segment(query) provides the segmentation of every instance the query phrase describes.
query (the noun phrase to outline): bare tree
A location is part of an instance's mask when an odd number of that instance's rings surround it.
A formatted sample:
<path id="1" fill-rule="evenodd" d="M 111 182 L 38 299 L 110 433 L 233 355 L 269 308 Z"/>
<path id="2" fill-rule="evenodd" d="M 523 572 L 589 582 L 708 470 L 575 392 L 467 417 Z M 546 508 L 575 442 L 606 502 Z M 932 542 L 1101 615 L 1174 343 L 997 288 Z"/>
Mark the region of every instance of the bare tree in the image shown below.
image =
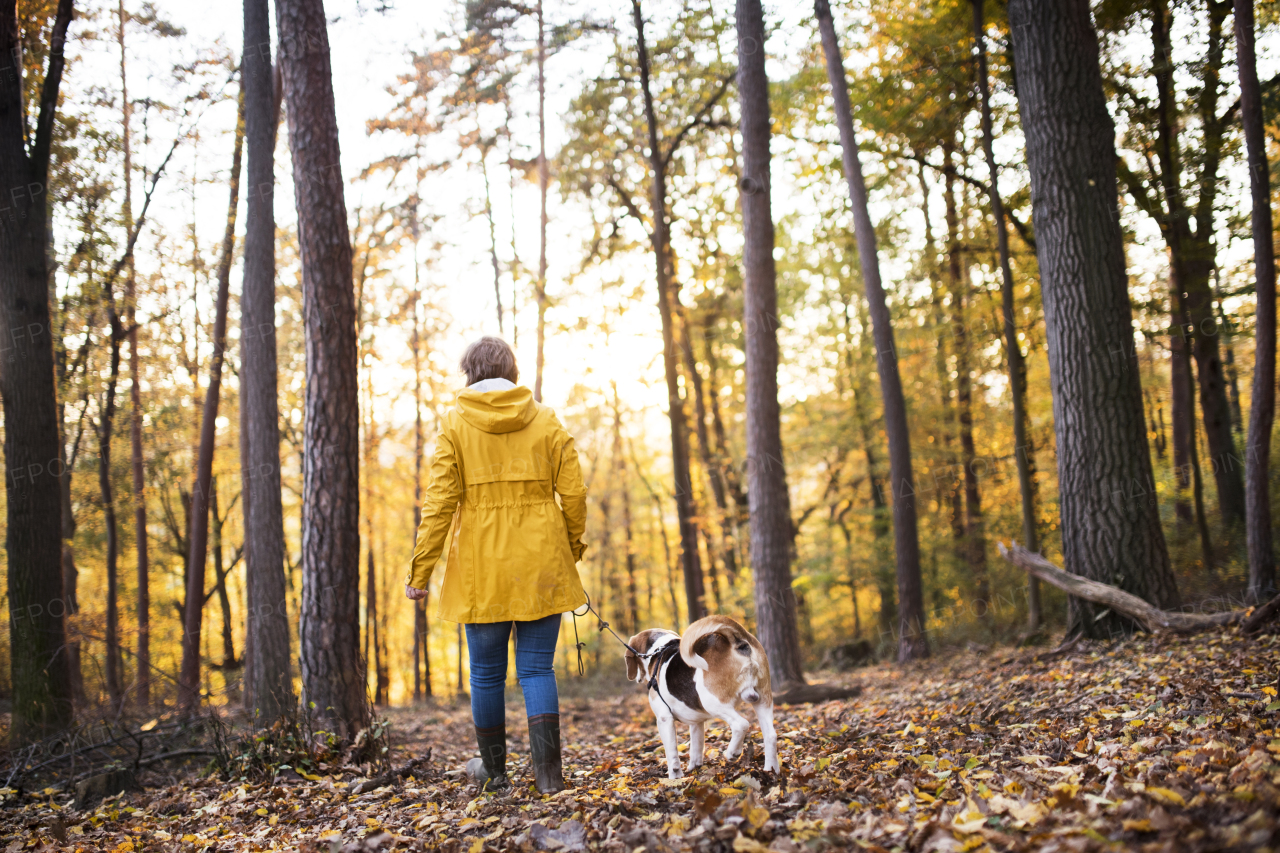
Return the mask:
<path id="1" fill-rule="evenodd" d="M 845 175 L 849 185 L 855 232 L 871 318 L 889 449 L 898 591 L 898 660 L 905 661 L 927 656 L 929 651 L 925 630 L 913 472 L 906 410 L 891 321 L 881 280 L 874 228 L 869 215 L 866 189 L 858 154 L 842 58 L 827 0 L 815 0 L 815 13 L 820 29 L 841 141 Z"/>

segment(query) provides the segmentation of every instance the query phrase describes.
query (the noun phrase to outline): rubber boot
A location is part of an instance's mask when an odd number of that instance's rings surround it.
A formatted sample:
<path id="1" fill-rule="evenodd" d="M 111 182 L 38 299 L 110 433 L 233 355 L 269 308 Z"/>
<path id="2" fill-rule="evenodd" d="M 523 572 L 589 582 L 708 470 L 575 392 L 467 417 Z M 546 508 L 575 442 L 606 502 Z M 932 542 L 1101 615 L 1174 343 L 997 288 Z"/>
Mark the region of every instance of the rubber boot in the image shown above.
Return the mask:
<path id="1" fill-rule="evenodd" d="M 531 762 L 538 791 L 543 794 L 551 794 L 564 790 L 566 786 L 563 776 L 561 750 L 559 714 L 543 714 L 528 718 Z"/>
<path id="2" fill-rule="evenodd" d="M 475 729 L 480 756 L 470 759 L 466 766 L 466 776 L 483 791 L 492 792 L 504 791 L 510 788 L 510 783 L 506 774 L 506 733 L 504 724 L 496 727 Z"/>

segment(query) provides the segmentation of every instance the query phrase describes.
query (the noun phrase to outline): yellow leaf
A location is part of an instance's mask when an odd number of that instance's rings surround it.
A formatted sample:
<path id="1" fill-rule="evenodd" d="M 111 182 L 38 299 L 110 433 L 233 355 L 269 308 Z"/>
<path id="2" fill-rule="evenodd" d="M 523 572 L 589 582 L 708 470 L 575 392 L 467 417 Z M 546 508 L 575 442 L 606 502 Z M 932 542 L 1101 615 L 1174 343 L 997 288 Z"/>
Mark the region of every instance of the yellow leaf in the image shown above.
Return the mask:
<path id="1" fill-rule="evenodd" d="M 258 808 L 255 813 L 260 816 L 266 816 L 270 812 L 265 808 Z"/>
<path id="2" fill-rule="evenodd" d="M 765 853 L 769 849 L 760 842 L 746 836 L 738 835 L 733 842 L 733 850 L 737 853 Z"/>
<path id="3" fill-rule="evenodd" d="M 268 822 L 269 826 L 273 827 L 277 825 L 278 821 L 278 815 L 273 815 L 269 816 Z"/>
<path id="4" fill-rule="evenodd" d="M 476 838 L 472 843 L 469 849 L 469 853 L 479 853 L 483 850 L 484 842 L 484 838 Z"/>
<path id="5" fill-rule="evenodd" d="M 321 781 L 321 776 L 300 771 L 300 775 L 306 780 L 316 782 Z"/>
<path id="6" fill-rule="evenodd" d="M 153 719 L 144 724 L 140 727 L 140 731 L 144 732 L 148 732 L 152 730 L 157 726 L 159 722 L 158 717 L 157 719 Z"/>
<path id="7" fill-rule="evenodd" d="M 975 809 L 971 809 L 957 814 L 953 819 L 953 827 L 957 830 L 966 833 L 972 833 L 978 831 L 985 823 L 987 818 L 979 811 Z"/>
<path id="8" fill-rule="evenodd" d="M 1262 692 L 1267 695 L 1272 696 L 1277 696 L 1277 689 L 1271 686 L 1267 686 L 1262 688 Z"/>
<path id="9" fill-rule="evenodd" d="M 1034 824 L 1039 822 L 1043 818 L 1046 813 L 1046 809 L 1039 803 L 1030 803 L 1012 808 L 1009 811 L 1010 816 L 1017 820 L 1024 821 L 1029 824 Z"/>
<path id="10" fill-rule="evenodd" d="M 770 813 L 768 809 L 758 804 L 751 796 L 743 801 L 741 809 L 743 816 L 746 821 L 754 830 L 758 830 L 766 824 L 770 817 Z"/>
<path id="11" fill-rule="evenodd" d="M 480 823 L 478 819 L 468 817 L 462 820 L 458 825 L 458 829 L 463 829 L 467 827 L 472 825 L 476 825 Z"/>
<path id="12" fill-rule="evenodd" d="M 490 841 L 495 840 L 502 835 L 505 831 L 503 827 L 500 826 L 492 832 L 484 836 L 484 839 Z"/>
<path id="13" fill-rule="evenodd" d="M 1147 832 L 1153 832 L 1154 828 L 1149 819 L 1145 819 L 1131 820 L 1127 819 L 1122 821 L 1122 829 L 1126 831 Z"/>
<path id="14" fill-rule="evenodd" d="M 1185 807 L 1186 803 L 1185 799 L 1175 791 L 1168 788 L 1152 786 L 1146 787 L 1146 793 L 1161 803 L 1168 805 L 1175 805 L 1181 807 Z"/>
<path id="15" fill-rule="evenodd" d="M 365 824 L 371 827 L 375 827 L 379 826 L 379 821 L 374 818 L 365 818 Z"/>

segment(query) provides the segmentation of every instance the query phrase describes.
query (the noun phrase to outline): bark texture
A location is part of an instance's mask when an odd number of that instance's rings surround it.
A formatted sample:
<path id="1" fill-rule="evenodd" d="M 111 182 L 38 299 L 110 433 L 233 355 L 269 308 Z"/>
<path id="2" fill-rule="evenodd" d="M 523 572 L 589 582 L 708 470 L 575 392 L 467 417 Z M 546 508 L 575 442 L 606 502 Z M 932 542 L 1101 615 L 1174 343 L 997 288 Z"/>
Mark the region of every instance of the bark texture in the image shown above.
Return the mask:
<path id="1" fill-rule="evenodd" d="M 1269 498 L 1269 456 L 1274 413 L 1276 385 L 1276 281 L 1269 173 L 1255 51 L 1253 0 L 1235 0 L 1235 36 L 1241 91 L 1240 107 L 1248 158 L 1252 198 L 1251 218 L 1253 234 L 1256 290 L 1256 348 L 1248 438 L 1245 461 L 1246 481 L 1246 531 L 1249 566 L 1249 593 L 1256 600 L 1262 600 L 1275 591 L 1275 572 Z"/>
<path id="2" fill-rule="evenodd" d="M 777 375 L 778 364 L 776 271 L 774 257 L 775 237 L 771 211 L 770 144 L 771 126 L 768 83 L 765 67 L 765 30 L 761 0 L 737 0 L 738 70 L 742 148 L 742 176 L 739 183 L 744 232 L 743 271 L 743 299 L 745 342 L 746 444 L 750 525 L 750 558 L 755 580 L 756 632 L 769 655 L 772 680 L 779 691 L 804 680 L 791 569 L 793 530 L 781 439 Z"/>
<path id="3" fill-rule="evenodd" d="M 880 276 L 875 233 L 869 214 L 866 189 L 855 138 L 843 62 L 827 0 L 816 0 L 815 5 L 841 140 L 844 171 L 849 187 L 856 238 L 872 326 L 888 441 L 898 590 L 898 660 L 905 661 L 928 656 L 929 650 L 925 629 L 917 524 L 917 511 L 905 399 L 898 367 L 892 325 Z"/>
<path id="4" fill-rule="evenodd" d="M 369 707 L 361 675 L 359 618 L 359 474 L 357 354 L 351 244 L 347 225 L 326 21 L 322 0 L 278 0 L 276 7 L 289 137 L 292 156 L 303 282 L 306 364 L 302 540 L 303 591 L 300 618 L 300 659 L 305 704 L 340 737 L 351 738 L 369 722 Z"/>
<path id="5" fill-rule="evenodd" d="M 247 190 L 243 285 L 241 300 L 241 364 L 240 369 L 242 510 L 244 519 L 248 615 L 245 649 L 246 701 L 257 725 L 268 725 L 294 708 L 284 562 L 283 518 L 281 498 L 275 321 L 275 291 L 274 152 L 278 122 L 274 90 L 268 0 L 244 0 L 244 49 L 241 74 L 244 81 Z"/>
<path id="6" fill-rule="evenodd" d="M 5 536 L 13 708 L 10 734 L 15 744 L 65 728 L 72 720 L 71 685 L 65 643 L 62 559 L 61 481 L 57 392 L 49 292 L 46 215 L 50 147 L 63 64 L 66 33 L 72 16 L 72 0 L 59 0 L 50 36 L 49 63 L 42 89 L 39 116 L 27 149 L 21 74 L 0 74 L 0 192 L 5 192 L 10 209 L 0 235 L 0 385 L 3 406 L 6 504 Z M 21 35 L 15 1 L 0 3 L 0 50 L 10 63 L 21 56 Z"/>
<path id="7" fill-rule="evenodd" d="M 1065 569 L 1075 575 L 1116 585 L 1162 609 L 1175 607 L 1179 600 L 1159 519 L 1145 429 L 1118 208 L 1113 123 L 1107 111 L 1098 61 L 1098 45 L 1087 0 L 1044 3 L 1033 0 L 1010 0 L 1009 11 L 1018 80 L 1019 110 L 1026 138 L 1051 374 L 1058 456 Z M 1081 598 L 1071 598 L 1069 631 L 1098 637 L 1131 631 L 1133 620 L 1100 609 Z"/>

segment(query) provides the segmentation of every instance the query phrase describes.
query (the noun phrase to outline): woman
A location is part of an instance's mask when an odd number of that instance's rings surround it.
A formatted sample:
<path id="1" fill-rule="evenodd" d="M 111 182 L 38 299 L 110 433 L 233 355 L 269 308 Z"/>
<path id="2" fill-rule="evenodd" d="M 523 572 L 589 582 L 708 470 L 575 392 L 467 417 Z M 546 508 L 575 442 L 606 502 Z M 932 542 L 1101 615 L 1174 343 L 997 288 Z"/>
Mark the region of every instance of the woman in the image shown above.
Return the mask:
<path id="1" fill-rule="evenodd" d="M 467 762 L 467 775 L 484 790 L 507 789 L 504 685 L 506 680 L 508 643 L 513 627 L 516 635 L 516 671 L 525 697 L 532 765 L 537 789 L 545 794 L 564 790 L 554 656 L 562 614 L 587 602 L 575 565 L 582 558 L 586 495 L 574 443 L 551 409 L 534 401 L 530 389 L 515 384 L 518 376 L 514 353 L 502 339 L 486 336 L 469 345 L 460 364 L 469 384 L 442 422 L 406 590 L 408 599 L 422 600 L 449 533 L 453 534 L 440 596 L 439 617 L 466 625 L 470 662 L 471 704 L 480 757 Z"/>

